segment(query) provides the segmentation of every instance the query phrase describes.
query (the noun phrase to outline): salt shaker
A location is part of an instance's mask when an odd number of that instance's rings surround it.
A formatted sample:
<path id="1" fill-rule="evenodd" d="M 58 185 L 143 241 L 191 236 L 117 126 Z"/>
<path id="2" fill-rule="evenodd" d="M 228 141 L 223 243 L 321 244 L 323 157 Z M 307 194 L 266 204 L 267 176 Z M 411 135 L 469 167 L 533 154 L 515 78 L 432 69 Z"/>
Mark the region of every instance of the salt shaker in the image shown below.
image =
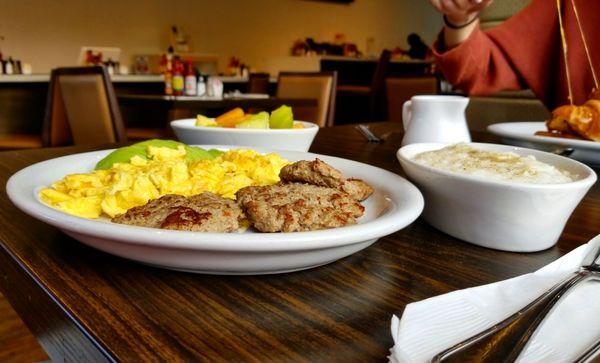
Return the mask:
<path id="1" fill-rule="evenodd" d="M 213 90 L 213 96 L 220 99 L 221 98 L 223 97 L 224 86 L 222 80 L 215 78 L 214 77 L 212 86 Z"/>
<path id="2" fill-rule="evenodd" d="M 207 92 L 207 86 L 202 75 L 199 75 L 198 78 L 197 86 L 196 90 L 197 92 L 197 96 L 205 96 Z"/>

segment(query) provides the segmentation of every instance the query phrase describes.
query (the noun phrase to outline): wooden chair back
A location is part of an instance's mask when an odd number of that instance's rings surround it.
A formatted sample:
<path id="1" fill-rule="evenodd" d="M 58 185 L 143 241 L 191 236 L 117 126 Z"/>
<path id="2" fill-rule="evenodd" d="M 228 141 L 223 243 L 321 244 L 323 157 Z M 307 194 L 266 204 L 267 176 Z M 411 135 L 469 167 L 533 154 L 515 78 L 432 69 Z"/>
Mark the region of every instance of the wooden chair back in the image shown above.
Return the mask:
<path id="1" fill-rule="evenodd" d="M 59 146 L 75 144 L 97 144 L 119 142 L 123 142 L 127 140 L 121 115 L 113 87 L 108 73 L 103 66 L 91 67 L 56 68 L 52 71 L 47 102 L 43 134 L 44 146 Z"/>
<path id="2" fill-rule="evenodd" d="M 420 77 L 387 78 L 385 81 L 388 121 L 402 122 L 402 108 L 404 103 L 416 95 L 424 95 L 439 94 L 439 79 L 434 76 L 423 76 Z"/>
<path id="3" fill-rule="evenodd" d="M 250 73 L 249 75 L 248 82 L 247 93 L 253 93 L 268 94 L 270 77 L 270 73 Z"/>
<path id="4" fill-rule="evenodd" d="M 385 111 L 384 97 L 385 91 L 385 80 L 389 73 L 390 63 L 392 54 L 391 51 L 386 49 L 382 51 L 377 64 L 370 89 L 370 115 L 373 120 L 383 120 L 385 117 L 384 113 Z"/>
<path id="5" fill-rule="evenodd" d="M 386 49 L 382 51 L 375 69 L 371 86 L 371 92 L 375 93 L 384 89 L 385 84 L 385 80 L 389 72 L 390 63 L 392 54 L 391 51 Z"/>
<path id="6" fill-rule="evenodd" d="M 312 107 L 294 107 L 294 115 L 297 120 L 303 120 L 313 122 L 322 127 L 327 126 L 332 126 L 335 113 L 335 105 L 337 82 L 337 72 L 281 72 L 278 78 L 277 97 L 282 98 L 312 98 L 317 99 L 318 105 L 316 109 Z"/>

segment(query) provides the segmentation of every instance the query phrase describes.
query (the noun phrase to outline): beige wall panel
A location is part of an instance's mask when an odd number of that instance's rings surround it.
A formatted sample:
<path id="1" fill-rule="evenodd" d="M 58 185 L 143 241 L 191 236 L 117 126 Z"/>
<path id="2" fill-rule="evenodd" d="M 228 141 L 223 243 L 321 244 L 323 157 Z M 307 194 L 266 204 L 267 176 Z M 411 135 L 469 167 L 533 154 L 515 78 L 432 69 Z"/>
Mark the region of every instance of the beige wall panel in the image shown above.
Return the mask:
<path id="1" fill-rule="evenodd" d="M 6 38 L 0 45 L 4 54 L 9 54 L 31 64 L 35 73 L 45 73 L 55 66 L 76 65 L 81 46 L 121 47 L 123 63 L 130 63 L 133 54 L 165 52 L 169 41 L 168 28 L 174 24 L 183 26 L 190 35 L 194 52 L 219 55 L 221 71 L 230 56 L 235 55 L 256 69 L 267 68 L 269 58 L 287 56 L 294 40 L 310 36 L 321 41 L 333 39 L 335 33 L 345 33 L 348 41 L 355 42 L 364 51 L 367 38 L 374 37 L 377 49 L 405 45 L 406 37 L 410 32 L 417 32 L 431 42 L 441 27 L 441 18 L 425 0 L 357 0 L 349 5 L 302 0 L 103 0 L 24 0 L 20 1 L 4 1 L 0 13 L 0 34 Z"/>

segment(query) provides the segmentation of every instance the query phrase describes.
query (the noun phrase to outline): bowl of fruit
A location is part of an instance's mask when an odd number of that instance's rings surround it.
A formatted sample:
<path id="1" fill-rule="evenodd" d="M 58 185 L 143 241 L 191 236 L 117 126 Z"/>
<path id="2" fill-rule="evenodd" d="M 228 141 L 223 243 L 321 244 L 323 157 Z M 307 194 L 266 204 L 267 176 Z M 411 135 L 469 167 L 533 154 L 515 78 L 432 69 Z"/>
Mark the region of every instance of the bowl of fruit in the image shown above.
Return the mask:
<path id="1" fill-rule="evenodd" d="M 178 139 L 185 144 L 211 145 L 228 145 L 250 147 L 259 147 L 283 150 L 307 151 L 319 129 L 318 125 L 308 122 L 294 120 L 292 108 L 284 105 L 271 112 L 261 112 L 254 114 L 245 113 L 241 108 L 235 108 L 215 118 L 209 118 L 199 114 L 196 118 L 174 120 L 170 124 Z"/>

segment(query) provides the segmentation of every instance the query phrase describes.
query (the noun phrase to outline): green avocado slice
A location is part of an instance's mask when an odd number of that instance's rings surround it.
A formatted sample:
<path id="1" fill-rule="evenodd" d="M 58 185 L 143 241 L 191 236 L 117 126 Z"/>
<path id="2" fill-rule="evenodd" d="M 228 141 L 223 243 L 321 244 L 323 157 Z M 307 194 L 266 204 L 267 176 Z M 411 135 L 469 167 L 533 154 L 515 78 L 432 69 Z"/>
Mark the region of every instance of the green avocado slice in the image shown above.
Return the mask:
<path id="1" fill-rule="evenodd" d="M 198 147 L 189 146 L 179 142 L 171 140 L 152 139 L 120 148 L 112 152 L 96 164 L 95 170 L 104 170 L 109 169 L 116 163 L 128 163 L 132 157 L 137 156 L 147 161 L 147 149 L 149 146 L 176 149 L 180 146 L 184 146 L 186 150 L 186 160 L 191 161 L 213 159 L 224 153 L 223 152 L 215 149 L 206 150 Z"/>

